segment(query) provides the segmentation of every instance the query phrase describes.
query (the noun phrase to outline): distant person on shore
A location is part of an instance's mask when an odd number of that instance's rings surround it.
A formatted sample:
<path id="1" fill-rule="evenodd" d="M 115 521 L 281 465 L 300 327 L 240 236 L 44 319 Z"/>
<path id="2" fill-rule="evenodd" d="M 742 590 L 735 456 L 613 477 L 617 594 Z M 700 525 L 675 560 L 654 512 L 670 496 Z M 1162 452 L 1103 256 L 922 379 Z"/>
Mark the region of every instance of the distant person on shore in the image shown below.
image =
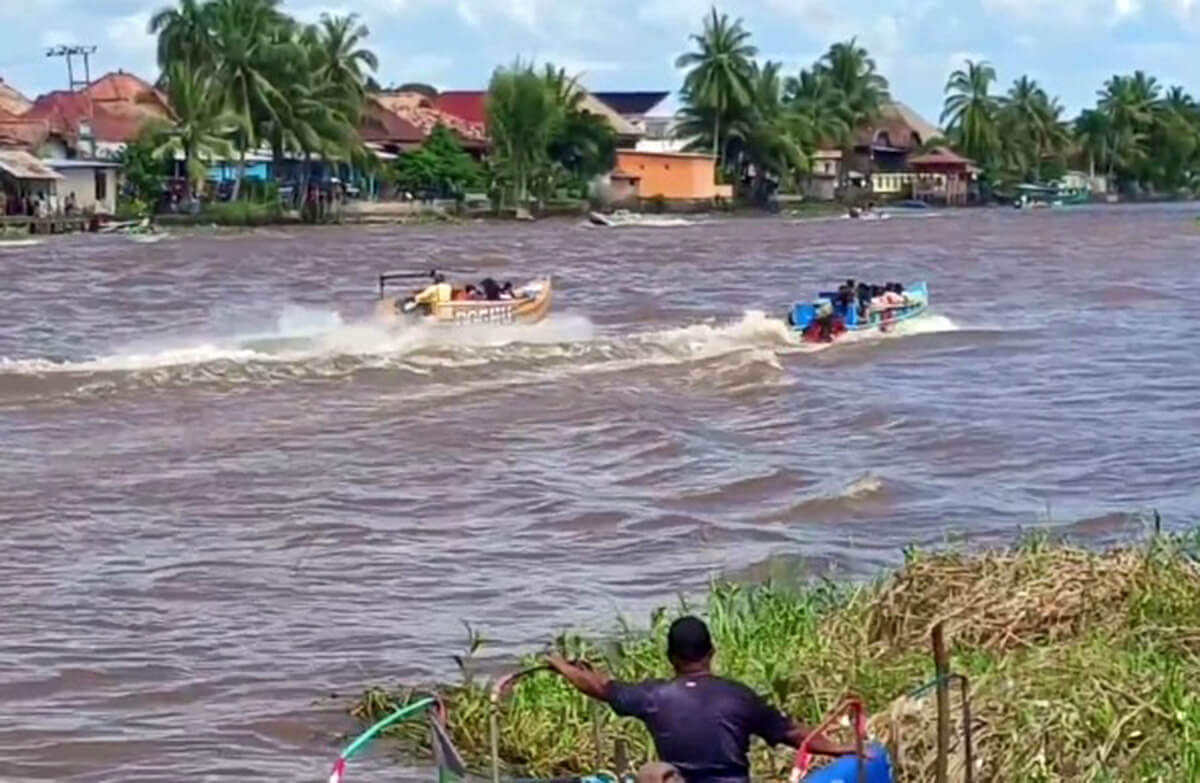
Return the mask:
<path id="1" fill-rule="evenodd" d="M 669 629 L 666 653 L 675 672 L 674 679 L 631 683 L 615 681 L 602 672 L 568 662 L 559 656 L 549 656 L 546 663 L 585 695 L 608 704 L 618 716 L 640 718 L 653 737 L 658 757 L 681 775 L 685 783 L 749 783 L 748 752 L 751 735 L 757 735 L 770 744 L 798 747 L 811 731 L 774 708 L 746 685 L 714 675 L 710 668 L 715 651 L 706 624 L 696 617 L 681 617 Z M 814 737 L 809 746 L 814 753 L 835 756 L 855 753 L 852 747 L 832 744 L 823 737 Z"/>

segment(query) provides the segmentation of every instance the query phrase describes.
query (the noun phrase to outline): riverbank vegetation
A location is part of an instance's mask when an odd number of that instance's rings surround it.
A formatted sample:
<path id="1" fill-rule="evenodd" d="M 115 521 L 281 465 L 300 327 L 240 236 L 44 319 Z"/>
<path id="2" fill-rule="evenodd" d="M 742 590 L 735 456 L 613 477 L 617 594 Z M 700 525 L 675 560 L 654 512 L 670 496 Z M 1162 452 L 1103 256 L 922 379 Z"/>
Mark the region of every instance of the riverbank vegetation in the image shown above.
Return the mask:
<path id="1" fill-rule="evenodd" d="M 1111 76 L 1099 89 L 1096 104 L 1072 120 L 1052 93 L 1028 75 L 1019 75 L 1007 90 L 997 90 L 998 74 L 987 61 L 967 61 L 947 78 L 943 114 L 944 138 L 922 139 L 923 147 L 948 146 L 978 164 L 984 184 L 995 188 L 1058 179 L 1071 167 L 1108 176 L 1122 192 L 1138 195 L 1189 195 L 1200 191 L 1200 107 L 1182 87 L 1166 88 L 1145 72 Z M 794 74 L 783 73 L 781 63 L 759 59 L 750 30 L 713 7 L 692 39 L 693 48 L 679 57 L 675 65 L 687 69 L 681 91 L 680 136 L 691 139 L 689 149 L 713 153 L 727 182 L 748 183 L 751 196 L 761 201 L 771 180 L 785 190 L 796 188 L 811 169 L 812 155 L 822 148 L 849 150 L 861 132 L 879 121 L 884 105 L 892 99 L 889 82 L 867 50 L 854 39 L 833 44 L 818 61 Z"/>
<path id="2" fill-rule="evenodd" d="M 901 782 L 932 780 L 937 721 L 931 696 L 905 696 L 934 677 L 927 642 L 931 627 L 944 620 L 953 670 L 969 677 L 976 781 L 1200 780 L 1200 627 L 1200 532 L 1183 536 L 1155 536 L 1146 542 L 1098 553 L 1035 537 L 1013 549 L 975 554 L 909 551 L 900 570 L 869 585 L 714 585 L 704 604 L 653 613 L 645 630 L 624 623 L 608 641 L 565 635 L 553 642 L 557 649 L 631 680 L 668 675 L 664 639 L 671 619 L 684 611 L 706 615 L 718 650 L 718 673 L 742 680 L 800 719 L 814 724 L 850 690 L 865 698 L 872 735 L 890 747 Z M 632 765 L 650 756 L 650 743 L 641 725 L 596 708 L 557 677 L 543 673 L 523 680 L 501 708 L 499 754 L 510 771 L 545 776 L 617 769 L 616 746 L 625 745 Z M 473 768 L 489 766 L 489 686 L 477 672 L 478 644 L 473 642 L 471 654 L 460 660 L 462 683 L 437 688 L 447 704 L 451 736 Z M 367 690 L 352 712 L 370 722 L 413 696 L 402 687 Z M 752 755 L 756 779 L 784 779 L 791 755 L 756 744 Z M 415 724 L 395 727 L 395 735 L 413 751 L 429 752 L 424 729 Z M 964 780 L 961 731 L 951 745 L 951 780 Z M 530 655 L 520 665 L 535 665 L 540 657 Z"/>

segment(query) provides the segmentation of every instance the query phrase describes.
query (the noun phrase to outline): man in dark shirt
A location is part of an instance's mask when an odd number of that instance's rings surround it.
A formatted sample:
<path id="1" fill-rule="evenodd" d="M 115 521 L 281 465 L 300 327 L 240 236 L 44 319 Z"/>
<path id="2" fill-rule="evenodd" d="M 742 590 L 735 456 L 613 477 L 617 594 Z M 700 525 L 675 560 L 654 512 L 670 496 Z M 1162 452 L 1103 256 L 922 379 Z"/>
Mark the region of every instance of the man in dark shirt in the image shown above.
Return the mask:
<path id="1" fill-rule="evenodd" d="M 756 735 L 772 745 L 786 744 L 797 748 L 810 731 L 767 704 L 758 694 L 740 683 L 715 676 L 710 670 L 714 651 L 707 625 L 693 616 L 676 619 L 669 630 L 667 655 L 676 673 L 675 679 L 630 683 L 618 682 L 597 671 L 572 664 L 557 656 L 549 656 L 547 663 L 586 695 L 608 703 L 618 715 L 642 719 L 652 735 L 660 759 L 676 768 L 687 783 L 746 783 L 749 779 L 748 749 L 751 735 Z M 830 744 L 824 737 L 814 737 L 809 746 L 815 754 L 840 755 L 855 753 L 853 748 Z"/>

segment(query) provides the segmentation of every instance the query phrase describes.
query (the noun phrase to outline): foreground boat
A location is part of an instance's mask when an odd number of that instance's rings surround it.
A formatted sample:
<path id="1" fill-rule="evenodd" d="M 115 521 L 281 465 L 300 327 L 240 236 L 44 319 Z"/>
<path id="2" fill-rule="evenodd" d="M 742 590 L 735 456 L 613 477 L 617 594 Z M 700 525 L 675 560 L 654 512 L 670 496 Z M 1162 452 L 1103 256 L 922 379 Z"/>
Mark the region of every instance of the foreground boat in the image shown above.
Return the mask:
<path id="1" fill-rule="evenodd" d="M 533 324 L 541 321 L 548 315 L 552 298 L 552 280 L 550 276 L 536 278 L 515 289 L 513 298 L 487 299 L 460 299 L 419 306 L 415 300 L 415 293 L 404 296 L 386 296 L 385 291 L 387 283 L 396 280 L 430 279 L 434 273 L 389 272 L 379 275 L 379 299 L 375 316 L 386 323 L 425 323 L 442 326 L 460 326 L 486 324 Z M 466 289 L 465 285 L 454 289 Z"/>
<path id="2" fill-rule="evenodd" d="M 812 302 L 795 302 L 788 314 L 788 324 L 808 342 L 831 342 L 848 333 L 874 330 L 887 331 L 899 323 L 922 315 L 928 308 L 929 296 L 927 282 L 921 281 L 908 285 L 896 298 L 895 304 L 870 304 L 864 310 L 854 298 L 848 304 L 842 301 L 837 292 L 820 292 Z"/>

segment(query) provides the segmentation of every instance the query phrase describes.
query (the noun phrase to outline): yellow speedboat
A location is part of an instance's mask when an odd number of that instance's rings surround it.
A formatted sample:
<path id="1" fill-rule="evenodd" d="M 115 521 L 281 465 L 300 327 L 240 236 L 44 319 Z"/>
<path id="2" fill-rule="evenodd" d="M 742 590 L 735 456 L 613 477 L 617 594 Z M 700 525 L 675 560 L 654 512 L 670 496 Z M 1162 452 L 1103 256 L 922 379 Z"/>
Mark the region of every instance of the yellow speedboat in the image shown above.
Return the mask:
<path id="1" fill-rule="evenodd" d="M 540 322 L 548 314 L 552 298 L 552 280 L 549 275 L 533 279 L 521 286 L 513 288 L 511 296 L 496 298 L 483 298 L 482 285 L 477 293 L 480 298 L 461 298 L 429 305 L 418 305 L 415 301 L 416 292 L 405 296 L 396 295 L 388 296 L 385 290 L 388 283 L 395 280 L 431 279 L 438 273 L 389 272 L 379 275 L 379 301 L 376 308 L 376 316 L 387 323 L 422 321 L 438 325 L 457 326 L 480 324 L 530 324 Z M 453 285 L 455 292 L 467 290 L 467 285 Z"/>

